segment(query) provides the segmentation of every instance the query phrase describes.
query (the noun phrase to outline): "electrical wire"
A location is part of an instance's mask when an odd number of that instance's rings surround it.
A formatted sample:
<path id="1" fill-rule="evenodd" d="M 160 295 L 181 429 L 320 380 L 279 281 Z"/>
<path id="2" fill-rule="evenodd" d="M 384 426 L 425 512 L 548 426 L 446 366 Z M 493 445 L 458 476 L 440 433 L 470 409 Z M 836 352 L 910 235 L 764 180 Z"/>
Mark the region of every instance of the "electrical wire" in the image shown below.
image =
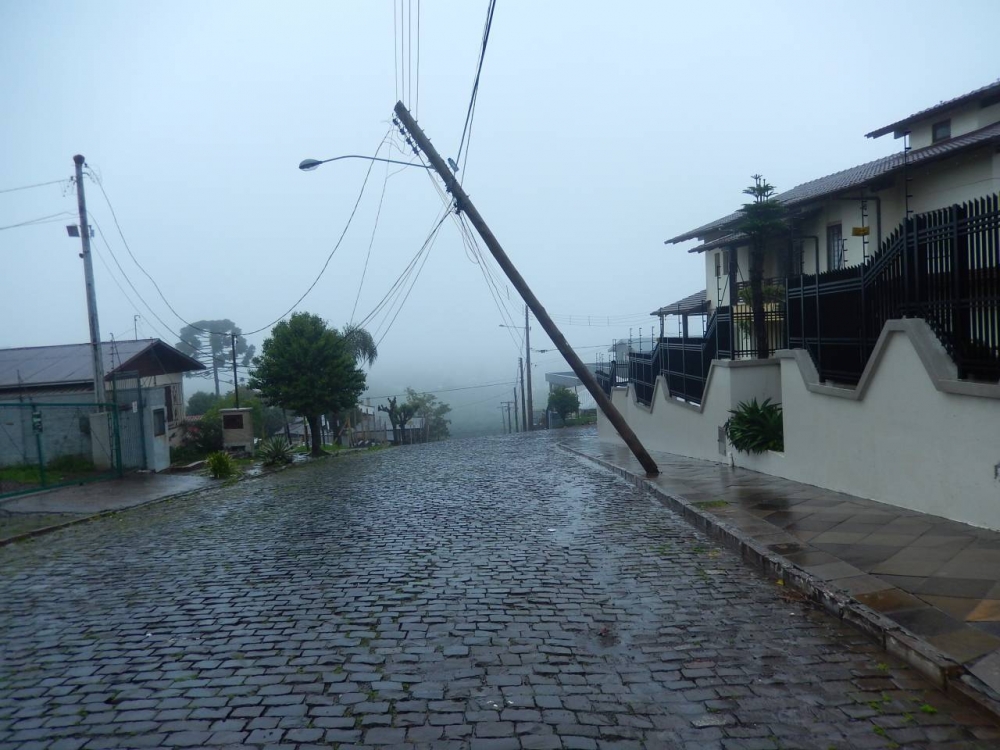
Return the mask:
<path id="1" fill-rule="evenodd" d="M 73 212 L 64 211 L 56 214 L 40 217 L 10 225 L 0 227 L 0 231 L 5 230 L 34 225 L 53 223 L 64 220 L 65 216 L 74 216 Z"/>
<path id="2" fill-rule="evenodd" d="M 26 185 L 0 190 L 0 194 L 8 193 L 52 185 L 58 184 L 69 183 L 72 178 L 64 178 L 64 179 Z"/>
<path id="3" fill-rule="evenodd" d="M 353 322 L 356 311 L 365 279 L 375 237 L 384 201 L 389 173 L 390 164 L 386 163 L 385 174 L 374 223 L 365 259 L 363 270 L 355 300 L 350 317 L 350 322 Z"/>
<path id="4" fill-rule="evenodd" d="M 418 395 L 422 395 L 446 393 L 469 390 L 504 386 L 508 387 L 514 383 L 514 381 L 499 381 L 497 382 L 448 388 L 443 389 L 418 391 Z M 370 399 L 377 400 L 407 395 L 404 393 L 393 394 L 378 396 L 369 396 L 366 394 L 361 397 Z"/>
<path id="5" fill-rule="evenodd" d="M 279 322 L 290 314 L 316 286 L 326 271 L 333 256 L 340 247 L 357 211 L 369 180 L 375 161 L 370 161 L 358 196 L 338 241 L 328 255 L 320 271 L 300 297 L 282 315 L 265 325 L 253 330 L 242 333 L 244 337 L 262 332 Z M 138 261 L 132 252 L 124 235 L 115 211 L 99 176 L 90 169 L 90 175 L 101 190 L 112 216 L 120 237 L 129 255 L 140 270 L 150 281 L 169 310 L 180 320 L 193 329 L 206 333 L 218 335 L 231 333 L 227 331 L 212 331 L 195 326 L 180 315 L 169 302 L 155 280 Z M 375 152 L 376 157 L 389 138 L 391 128 L 386 133 Z"/>
<path id="6" fill-rule="evenodd" d="M 454 162 L 457 164 L 461 158 L 463 149 L 466 144 L 466 140 L 470 135 L 472 122 L 477 99 L 480 80 L 495 9 L 496 0 L 490 0 L 487 12 L 487 17 L 485 22 L 479 58 L 466 118 L 458 151 Z M 462 171 L 464 176 L 464 164 Z"/>

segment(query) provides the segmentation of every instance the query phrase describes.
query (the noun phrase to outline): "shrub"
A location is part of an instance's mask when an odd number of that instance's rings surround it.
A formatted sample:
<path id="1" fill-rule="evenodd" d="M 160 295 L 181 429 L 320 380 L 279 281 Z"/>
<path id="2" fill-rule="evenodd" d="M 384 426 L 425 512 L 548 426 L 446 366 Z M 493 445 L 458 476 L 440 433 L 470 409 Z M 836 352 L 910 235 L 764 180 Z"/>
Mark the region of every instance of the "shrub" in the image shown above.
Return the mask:
<path id="1" fill-rule="evenodd" d="M 783 420 L 781 404 L 772 404 L 768 398 L 760 405 L 755 398 L 750 403 L 741 402 L 736 409 L 730 412 L 731 416 L 724 425 L 725 432 L 730 442 L 737 451 L 756 454 L 764 453 L 769 450 L 783 451 Z"/>
<path id="2" fill-rule="evenodd" d="M 276 436 L 265 440 L 261 443 L 258 449 L 258 455 L 263 461 L 265 465 L 286 464 L 291 463 L 293 458 L 293 450 L 291 445 L 283 436 Z"/>
<path id="3" fill-rule="evenodd" d="M 236 471 L 236 464 L 230 455 L 223 451 L 217 451 L 207 456 L 207 464 L 213 478 L 220 479 L 225 479 L 234 475 Z"/>
<path id="4" fill-rule="evenodd" d="M 182 424 L 182 437 L 180 446 L 171 449 L 171 462 L 192 461 L 199 459 L 213 452 L 223 450 L 223 440 L 221 422 L 217 412 L 214 418 L 204 417 L 194 422 L 186 422 Z"/>

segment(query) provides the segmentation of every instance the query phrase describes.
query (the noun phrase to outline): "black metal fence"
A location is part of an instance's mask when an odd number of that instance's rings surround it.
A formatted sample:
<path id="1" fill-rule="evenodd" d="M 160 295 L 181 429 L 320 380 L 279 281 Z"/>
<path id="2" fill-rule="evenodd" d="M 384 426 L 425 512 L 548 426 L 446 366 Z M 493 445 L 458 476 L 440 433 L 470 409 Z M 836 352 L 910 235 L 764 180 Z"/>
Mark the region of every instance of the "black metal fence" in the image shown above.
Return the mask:
<path id="1" fill-rule="evenodd" d="M 993 195 L 908 218 L 884 240 L 877 253 L 860 266 L 788 279 L 788 346 L 809 349 L 822 378 L 848 383 L 857 383 L 886 320 L 913 317 L 924 318 L 935 331 L 956 364 L 961 378 L 996 380 L 1000 377 L 1000 196 Z"/>
<path id="2" fill-rule="evenodd" d="M 786 315 L 786 279 L 782 278 L 763 279 L 762 295 L 764 304 L 766 331 L 769 355 L 786 346 L 787 342 Z M 757 343 L 753 323 L 752 294 L 750 281 L 736 283 L 736 295 L 737 303 L 733 308 L 734 350 L 731 357 L 737 359 L 757 357 Z"/>

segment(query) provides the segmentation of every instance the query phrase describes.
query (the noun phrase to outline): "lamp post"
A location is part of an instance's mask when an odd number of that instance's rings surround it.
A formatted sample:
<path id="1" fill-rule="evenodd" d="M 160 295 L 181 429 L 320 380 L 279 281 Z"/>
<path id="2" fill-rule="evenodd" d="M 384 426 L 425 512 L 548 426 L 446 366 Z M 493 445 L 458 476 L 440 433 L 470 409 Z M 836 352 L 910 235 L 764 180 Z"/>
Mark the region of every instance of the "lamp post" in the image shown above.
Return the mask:
<path id="1" fill-rule="evenodd" d="M 305 159 L 299 163 L 299 169 L 303 171 L 313 171 L 323 164 L 346 159 L 357 159 L 409 166 L 428 169 L 432 168 L 430 166 L 421 164 L 377 157 L 373 157 L 361 155 L 344 155 L 323 160 Z"/>

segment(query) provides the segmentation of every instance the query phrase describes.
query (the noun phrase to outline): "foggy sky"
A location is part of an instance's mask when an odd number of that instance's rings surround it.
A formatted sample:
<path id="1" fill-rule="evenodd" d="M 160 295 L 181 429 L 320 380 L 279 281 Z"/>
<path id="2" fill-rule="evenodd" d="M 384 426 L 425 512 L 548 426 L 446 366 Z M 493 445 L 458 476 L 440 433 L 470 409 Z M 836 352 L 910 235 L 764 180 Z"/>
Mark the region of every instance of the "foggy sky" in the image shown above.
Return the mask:
<path id="1" fill-rule="evenodd" d="M 634 316 L 616 327 L 566 326 L 563 331 L 587 361 L 613 338 L 651 330 L 650 311 L 705 287 L 702 259 L 662 240 L 737 209 L 751 174 L 761 171 L 779 190 L 895 151 L 893 139 L 866 140 L 862 133 L 997 79 L 995 38 L 1000 5 L 992 0 L 958 2 L 945 14 L 935 2 L 598 3 L 499 0 L 483 73 L 464 185 L 510 256 L 549 311 L 560 316 Z M 373 153 L 385 134 L 398 91 L 392 2 L 7 2 L 0 4 L 0 190 L 69 177 L 78 152 L 102 178 L 132 251 L 185 320 L 230 318 L 248 331 L 284 313 L 316 276 L 349 216 L 369 164 L 345 160 L 306 174 L 296 168 L 301 158 Z M 369 379 L 373 395 L 398 392 L 407 384 L 424 389 L 513 380 L 519 355 L 478 266 L 469 259 L 454 221 L 447 220 L 402 311 L 384 339 Z M 88 335 L 79 242 L 66 236 L 71 214 L 47 223 L 0 231 L 0 347 L 86 342 Z M 487 2 L 421 1 L 419 77 L 414 56 L 407 75 L 419 82 L 419 121 L 444 156 L 455 156 L 471 88 Z M 95 273 L 103 338 L 132 338 L 137 313 L 139 336 L 159 336 L 172 344 L 182 325 L 128 256 L 97 185 L 87 181 L 88 205 L 120 263 L 161 324 L 122 278 L 100 236 L 95 241 Z M 356 319 L 371 311 L 418 249 L 443 205 L 423 170 L 410 168 L 389 178 Z M 376 165 L 350 230 L 321 281 L 299 307 L 340 326 L 350 320 L 386 171 Z M 75 194 L 53 186 L 0 194 L 0 227 L 75 209 Z M 557 354 L 535 354 L 536 393 L 544 390 L 543 372 L 569 369 Z M 491 390 L 472 390 L 448 398 L 455 405 L 490 399 Z M 516 323 L 524 310 L 514 292 L 500 289 Z M 551 346 L 535 324 L 532 346 Z M 368 327 L 381 335 L 388 322 L 379 317 Z"/>

